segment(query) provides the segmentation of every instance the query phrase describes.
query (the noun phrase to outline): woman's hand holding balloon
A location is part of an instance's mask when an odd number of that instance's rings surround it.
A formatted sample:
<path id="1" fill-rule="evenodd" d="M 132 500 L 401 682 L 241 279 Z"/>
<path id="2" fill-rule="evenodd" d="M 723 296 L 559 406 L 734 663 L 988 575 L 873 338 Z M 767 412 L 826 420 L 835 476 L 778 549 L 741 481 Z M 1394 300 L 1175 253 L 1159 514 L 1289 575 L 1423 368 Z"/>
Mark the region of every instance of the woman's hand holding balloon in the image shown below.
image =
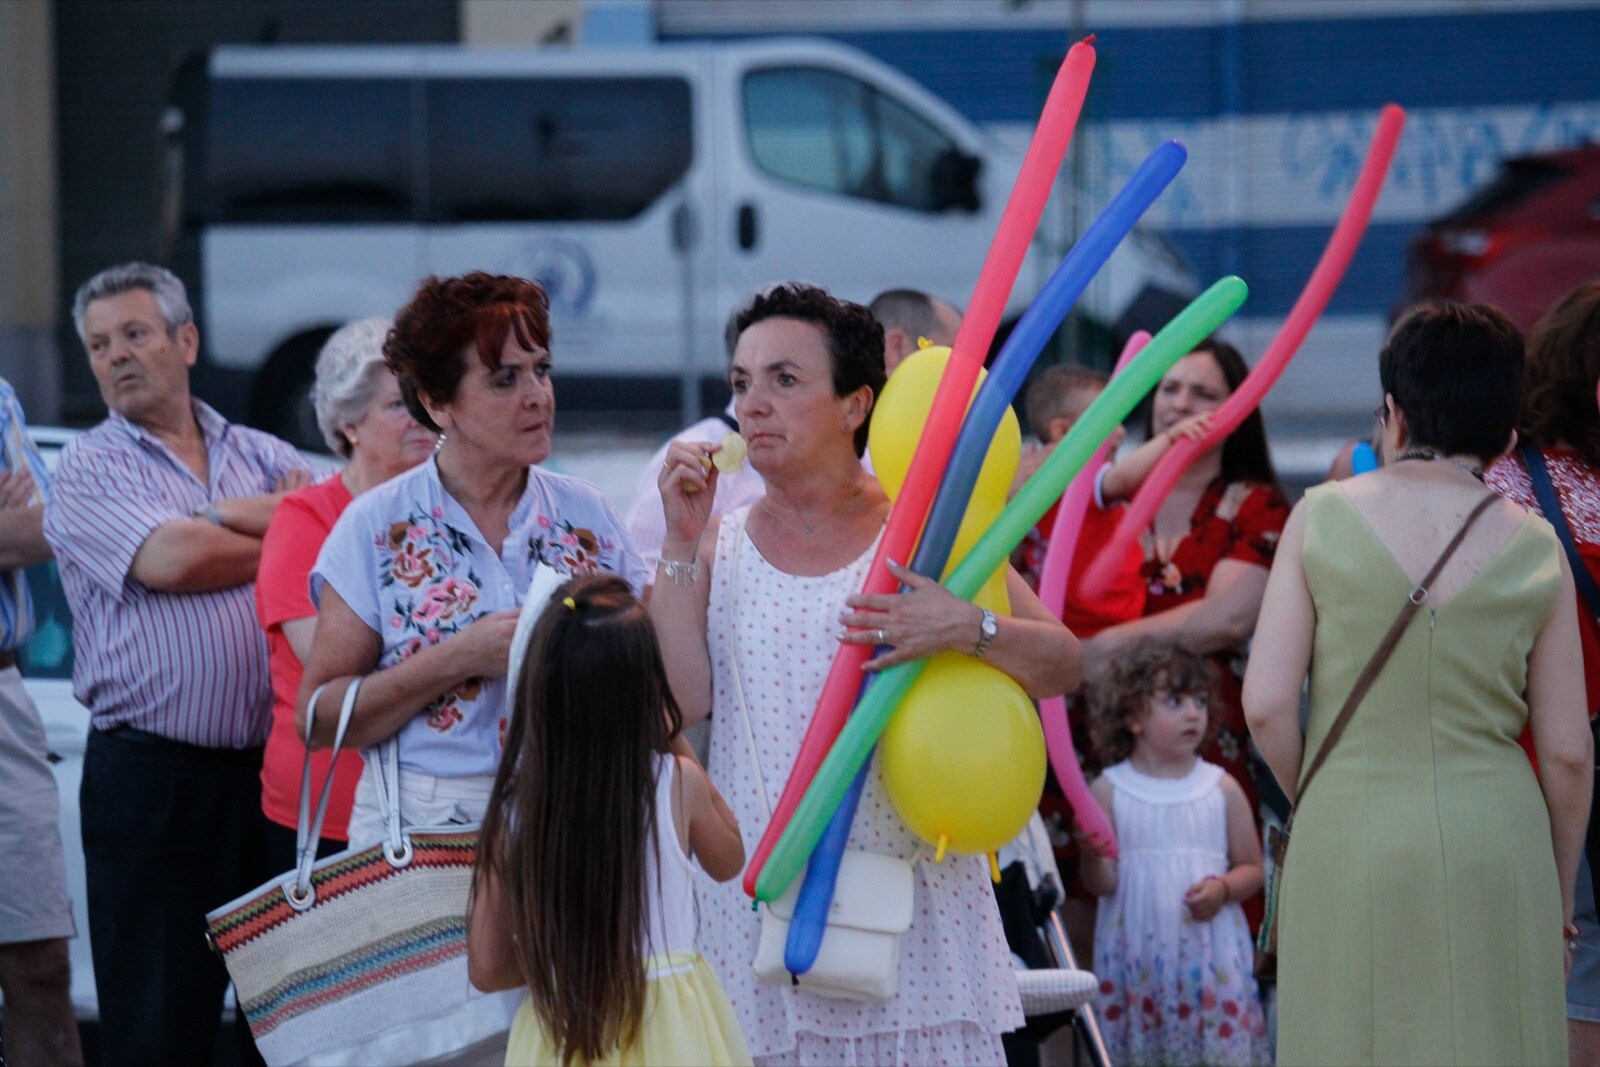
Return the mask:
<path id="1" fill-rule="evenodd" d="M 964 653 L 972 651 L 980 636 L 982 609 L 953 595 L 938 583 L 890 560 L 886 562 L 887 569 L 908 588 L 899 594 L 856 594 L 847 599 L 849 610 L 841 614 L 841 623 L 852 628 L 840 637 L 842 643 L 889 646 L 865 664 L 863 670 L 874 671 L 948 651 Z"/>

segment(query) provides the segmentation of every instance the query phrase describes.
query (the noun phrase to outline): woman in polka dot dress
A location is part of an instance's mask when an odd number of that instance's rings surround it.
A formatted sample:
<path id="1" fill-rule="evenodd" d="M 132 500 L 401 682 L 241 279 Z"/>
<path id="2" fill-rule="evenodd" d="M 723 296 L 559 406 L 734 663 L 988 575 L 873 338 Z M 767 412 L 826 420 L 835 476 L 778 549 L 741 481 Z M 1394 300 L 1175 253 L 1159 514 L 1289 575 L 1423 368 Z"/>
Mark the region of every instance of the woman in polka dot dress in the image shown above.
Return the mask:
<path id="1" fill-rule="evenodd" d="M 868 415 L 884 379 L 881 330 L 866 310 L 811 287 L 791 283 L 759 295 L 738 317 L 731 380 L 750 462 L 767 482 L 767 496 L 712 523 L 708 516 L 717 473 L 702 461 L 717 450 L 694 444 L 673 445 L 659 478 L 669 530 L 649 604 L 686 722 L 712 715 L 710 773 L 738 816 L 751 853 L 769 818 L 762 782 L 774 800 L 789 772 L 841 639 L 889 646 L 874 667 L 947 651 L 974 653 L 980 637 L 981 610 L 902 570 L 913 588 L 895 598 L 857 598 L 889 509 L 883 490 L 860 465 Z M 702 888 L 698 939 L 729 993 L 758 1064 L 882 1064 L 1001 1063 L 1001 1034 L 1023 1023 L 1011 963 L 982 857 L 953 856 L 936 865 L 894 810 L 871 774 L 850 835 L 849 847 L 915 860 L 913 922 L 901 940 L 898 995 L 885 1002 L 834 1000 L 788 986 L 758 983 L 752 968 L 762 921 L 736 883 Z M 983 657 L 1038 696 L 1062 692 L 1078 683 L 1078 644 L 1012 573 L 1008 585 L 1015 616 L 1002 619 Z M 757 779 L 732 678 L 736 655 L 761 768 Z"/>

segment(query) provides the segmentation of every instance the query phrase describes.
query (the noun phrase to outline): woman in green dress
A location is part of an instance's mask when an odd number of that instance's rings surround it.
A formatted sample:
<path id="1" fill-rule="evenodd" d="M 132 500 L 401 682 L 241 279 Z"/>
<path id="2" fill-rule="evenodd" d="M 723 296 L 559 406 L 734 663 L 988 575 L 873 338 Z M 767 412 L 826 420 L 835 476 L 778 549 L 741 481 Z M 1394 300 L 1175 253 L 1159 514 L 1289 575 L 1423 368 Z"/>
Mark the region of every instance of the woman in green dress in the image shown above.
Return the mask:
<path id="1" fill-rule="evenodd" d="M 1566 1064 L 1563 966 L 1575 874 L 1589 809 L 1593 752 L 1584 703 L 1572 580 L 1557 539 L 1546 521 L 1502 499 L 1483 512 L 1436 581 L 1298 808 L 1280 897 L 1278 1064 Z M 1486 493 L 1481 469 L 1511 446 L 1521 387 L 1524 343 L 1513 325 L 1492 308 L 1448 304 L 1421 308 L 1397 325 L 1380 356 L 1385 467 L 1310 490 L 1289 519 L 1270 577 L 1244 688 L 1245 713 L 1259 749 L 1289 796 L 1405 599 Z M 1309 671 L 1311 708 L 1302 738 L 1298 699 Z M 1538 777 L 1518 739 L 1530 725 Z"/>

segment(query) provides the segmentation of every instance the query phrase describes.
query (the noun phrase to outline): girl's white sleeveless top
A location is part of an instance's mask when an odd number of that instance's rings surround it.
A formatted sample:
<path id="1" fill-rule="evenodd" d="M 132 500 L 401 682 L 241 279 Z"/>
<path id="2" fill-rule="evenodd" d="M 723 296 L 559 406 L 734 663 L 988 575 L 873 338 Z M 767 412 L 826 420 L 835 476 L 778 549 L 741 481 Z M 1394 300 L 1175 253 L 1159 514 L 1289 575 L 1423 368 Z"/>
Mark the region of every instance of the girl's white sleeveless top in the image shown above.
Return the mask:
<path id="1" fill-rule="evenodd" d="M 646 849 L 646 883 L 649 926 L 644 954 L 649 968 L 649 957 L 696 951 L 696 910 L 694 884 L 694 865 L 680 844 L 673 817 L 673 795 L 678 771 L 676 758 L 668 752 L 657 756 L 657 776 L 655 825 L 656 847 Z"/>

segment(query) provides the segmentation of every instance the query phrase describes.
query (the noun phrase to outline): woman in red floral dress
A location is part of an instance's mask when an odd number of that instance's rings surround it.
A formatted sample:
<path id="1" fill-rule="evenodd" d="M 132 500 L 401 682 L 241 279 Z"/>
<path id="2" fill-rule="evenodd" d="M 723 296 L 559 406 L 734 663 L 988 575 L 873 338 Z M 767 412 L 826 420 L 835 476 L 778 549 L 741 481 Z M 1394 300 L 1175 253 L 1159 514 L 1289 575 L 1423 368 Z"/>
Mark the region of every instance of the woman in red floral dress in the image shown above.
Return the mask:
<path id="1" fill-rule="evenodd" d="M 1091 672 L 1118 649 L 1137 639 L 1167 640 L 1211 656 L 1217 667 L 1217 698 L 1222 704 L 1221 727 L 1202 757 L 1225 768 L 1244 787 L 1253 812 L 1257 810 L 1258 792 L 1249 768 L 1248 737 L 1240 696 L 1248 640 L 1254 631 L 1275 549 L 1290 510 L 1270 457 L 1260 411 L 1254 412 L 1222 444 L 1201 456 L 1189 467 L 1160 509 L 1151 528 L 1142 535 L 1147 595 L 1143 618 L 1110 627 L 1083 644 L 1086 666 Z M 1186 418 L 1219 408 L 1245 378 L 1248 368 L 1236 348 L 1212 340 L 1176 363 L 1158 383 L 1146 419 L 1145 436 L 1161 432 Z M 1253 927 L 1258 921 L 1259 897 L 1246 905 Z"/>
<path id="2" fill-rule="evenodd" d="M 1600 372 L 1600 281 L 1576 288 L 1540 319 L 1529 336 L 1524 395 L 1519 425 L 1523 442 L 1536 446 L 1585 570 L 1600 584 L 1600 409 L 1596 405 L 1596 387 Z M 1600 1063 L 1600 920 L 1597 915 L 1593 868 L 1600 845 L 1600 826 L 1591 814 L 1586 860 L 1579 872 L 1574 921 L 1580 933 L 1566 987 L 1570 1063 Z M 1525 456 L 1519 448 L 1496 462 L 1487 473 L 1488 487 L 1548 519 L 1534 491 Z M 1600 708 L 1600 621 L 1581 595 L 1577 602 L 1587 702 L 1593 717 Z"/>

